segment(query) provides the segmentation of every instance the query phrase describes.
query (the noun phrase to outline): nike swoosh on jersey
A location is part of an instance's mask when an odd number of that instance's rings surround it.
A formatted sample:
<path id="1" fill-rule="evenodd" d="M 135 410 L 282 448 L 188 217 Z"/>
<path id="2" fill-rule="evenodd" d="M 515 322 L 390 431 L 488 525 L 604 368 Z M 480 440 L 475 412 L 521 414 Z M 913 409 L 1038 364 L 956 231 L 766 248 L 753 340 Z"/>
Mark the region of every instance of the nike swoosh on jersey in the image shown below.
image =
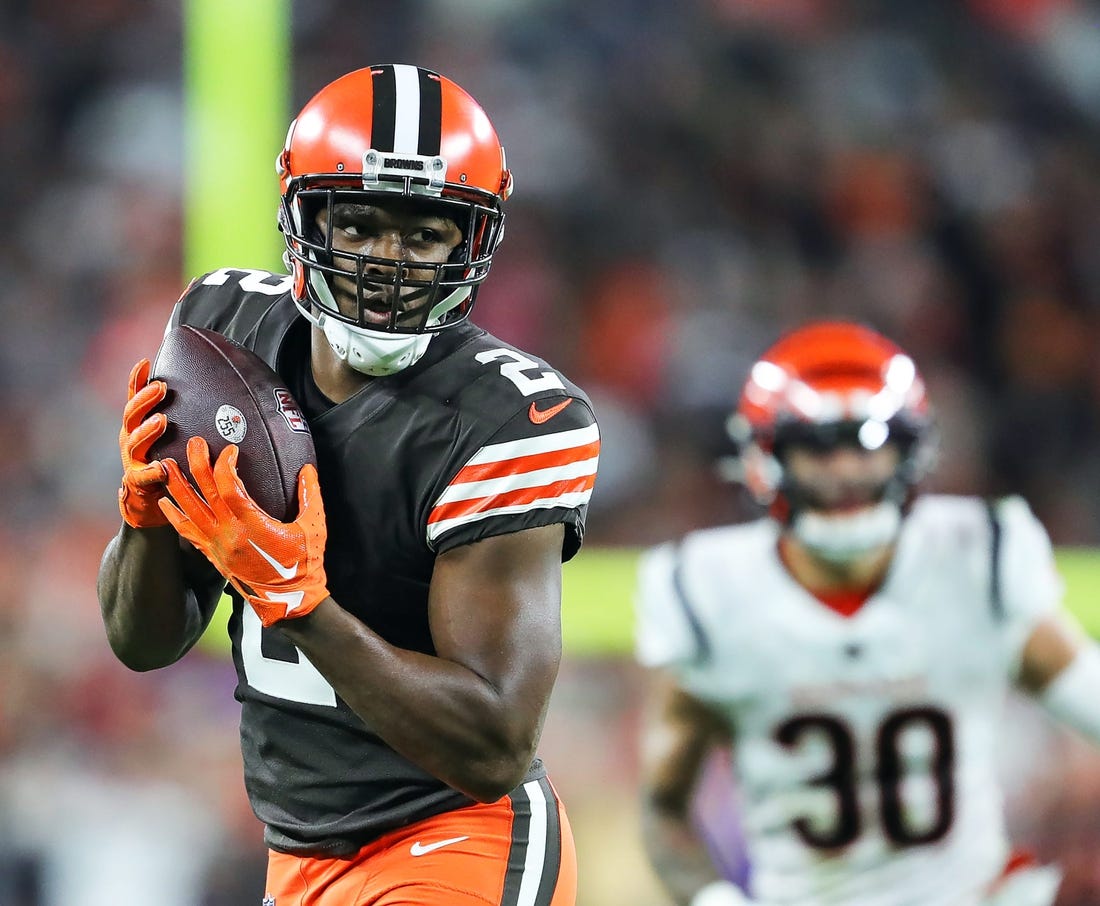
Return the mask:
<path id="1" fill-rule="evenodd" d="M 294 578 L 297 573 L 299 564 L 296 561 L 293 565 L 286 567 L 260 547 L 252 540 L 252 539 L 248 539 L 249 543 L 272 567 L 285 581 Z"/>
<path id="2" fill-rule="evenodd" d="M 566 408 L 573 402 L 573 398 L 571 397 L 545 410 L 538 409 L 535 402 L 531 402 L 528 412 L 528 416 L 530 421 L 535 424 L 542 424 L 548 421 Z"/>
<path id="3" fill-rule="evenodd" d="M 469 839 L 468 835 L 448 839 L 428 844 L 422 844 L 418 841 L 414 842 L 410 848 L 411 855 L 416 856 L 420 856 L 450 845 Z"/>

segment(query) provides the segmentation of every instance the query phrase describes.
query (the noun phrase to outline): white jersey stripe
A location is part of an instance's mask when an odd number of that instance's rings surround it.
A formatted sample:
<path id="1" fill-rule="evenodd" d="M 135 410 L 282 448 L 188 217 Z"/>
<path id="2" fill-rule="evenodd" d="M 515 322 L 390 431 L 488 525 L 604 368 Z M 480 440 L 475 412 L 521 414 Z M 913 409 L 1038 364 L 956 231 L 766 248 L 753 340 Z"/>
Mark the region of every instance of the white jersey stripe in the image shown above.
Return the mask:
<path id="1" fill-rule="evenodd" d="M 538 892 L 544 869 L 547 833 L 546 798 L 539 781 L 533 780 L 524 784 L 523 789 L 531 802 L 526 857 L 516 906 L 534 906 Z"/>
<path id="2" fill-rule="evenodd" d="M 436 507 L 458 501 L 503 494 L 520 489 L 537 487 L 568 479 L 595 474 L 597 470 L 598 456 L 578 462 L 490 479 L 456 483 L 449 486 L 436 502 Z"/>
<path id="3" fill-rule="evenodd" d="M 395 103 L 394 152 L 416 154 L 418 150 L 420 114 L 420 90 L 418 70 L 415 66 L 404 64 L 397 64 L 393 66 L 395 79 Z"/>
<path id="4" fill-rule="evenodd" d="M 452 518 L 429 523 L 427 533 L 427 542 L 432 543 L 450 529 L 494 516 L 521 513 L 536 509 L 563 508 L 576 508 L 587 504 L 591 496 L 591 489 L 586 491 L 565 493 L 513 506 L 500 506 Z"/>
<path id="5" fill-rule="evenodd" d="M 511 459 L 534 454 L 563 450 L 585 445 L 599 440 L 598 426 L 593 424 L 583 428 L 485 446 L 468 461 L 467 466 L 477 465 Z"/>

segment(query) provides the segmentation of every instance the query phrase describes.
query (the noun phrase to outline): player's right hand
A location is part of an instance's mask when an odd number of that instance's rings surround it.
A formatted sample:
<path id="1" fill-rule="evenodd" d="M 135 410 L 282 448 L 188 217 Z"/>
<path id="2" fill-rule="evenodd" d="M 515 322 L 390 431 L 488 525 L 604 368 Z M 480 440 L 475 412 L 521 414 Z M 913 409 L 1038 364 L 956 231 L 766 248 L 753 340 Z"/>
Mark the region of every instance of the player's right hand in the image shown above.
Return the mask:
<path id="1" fill-rule="evenodd" d="M 119 491 L 119 507 L 123 520 L 134 529 L 169 525 L 168 520 L 159 507 L 159 501 L 167 492 L 165 467 L 158 461 L 148 461 L 149 450 L 152 444 L 162 436 L 167 426 L 167 417 L 162 413 L 152 412 L 166 397 L 167 387 L 163 381 L 149 381 L 151 362 L 143 358 L 134 365 L 129 375 L 128 394 L 119 441 L 123 470 L 122 482 Z"/>
<path id="2" fill-rule="evenodd" d="M 179 534 L 202 552 L 253 608 L 265 627 L 286 619 L 300 618 L 310 613 L 329 596 L 324 562 L 327 528 L 316 467 L 310 463 L 302 467 L 298 477 L 298 515 L 292 522 L 282 523 L 261 509 L 248 493 L 236 470 L 239 448 L 232 443 L 223 449 L 212 466 L 208 444 L 202 436 L 189 439 L 187 447 L 188 464 L 195 484 L 190 482 L 174 459 L 165 458 L 170 496 L 161 501 L 161 508 Z"/>

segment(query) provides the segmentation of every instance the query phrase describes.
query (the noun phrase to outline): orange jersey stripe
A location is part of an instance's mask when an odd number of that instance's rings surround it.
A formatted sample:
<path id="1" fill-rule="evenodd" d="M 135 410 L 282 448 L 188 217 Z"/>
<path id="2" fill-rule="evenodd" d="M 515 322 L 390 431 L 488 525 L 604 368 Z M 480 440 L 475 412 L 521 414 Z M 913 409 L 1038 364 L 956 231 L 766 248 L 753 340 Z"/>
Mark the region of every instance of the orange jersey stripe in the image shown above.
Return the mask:
<path id="1" fill-rule="evenodd" d="M 601 448 L 598 440 L 591 443 L 575 447 L 466 466 L 460 470 L 452 481 L 451 485 L 508 476 L 571 463 L 595 457 Z"/>
<path id="2" fill-rule="evenodd" d="M 556 497 L 568 493 L 574 493 L 592 490 L 595 482 L 595 473 L 571 479 L 532 487 L 522 488 L 485 497 L 462 500 L 436 506 L 429 517 L 429 524 L 498 508 L 509 507 L 530 503 L 540 499 Z"/>

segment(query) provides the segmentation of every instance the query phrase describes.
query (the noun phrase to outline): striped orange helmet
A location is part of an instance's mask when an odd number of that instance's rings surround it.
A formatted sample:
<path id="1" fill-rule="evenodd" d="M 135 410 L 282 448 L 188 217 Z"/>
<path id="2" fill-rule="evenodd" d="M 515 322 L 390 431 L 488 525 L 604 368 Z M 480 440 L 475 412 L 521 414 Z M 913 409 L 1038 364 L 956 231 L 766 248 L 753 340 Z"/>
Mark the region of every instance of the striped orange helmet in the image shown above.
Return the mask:
<path id="1" fill-rule="evenodd" d="M 481 106 L 457 84 L 433 71 L 411 65 L 385 64 L 356 70 L 323 87 L 304 107 L 292 123 L 276 163 L 282 194 L 279 222 L 286 244 L 285 260 L 294 277 L 294 294 L 300 305 L 315 305 L 325 318 L 346 323 L 353 330 L 382 330 L 391 334 L 430 333 L 466 319 L 480 284 L 485 279 L 503 232 L 503 202 L 511 193 L 512 179 L 498 134 Z M 332 205 L 343 202 L 383 206 L 396 199 L 454 221 L 462 232 L 462 241 L 446 263 L 408 266 L 395 259 L 380 259 L 332 248 Z M 329 280 L 354 274 L 357 283 L 358 313 L 354 317 L 341 312 L 334 300 Z M 365 316 L 365 300 L 382 285 L 394 302 L 387 326 Z M 403 292 L 415 291 L 425 301 L 416 309 L 424 314 L 413 323 L 398 323 L 398 300 Z M 329 211 L 327 236 L 317 225 L 317 214 L 326 206 Z"/>
<path id="2" fill-rule="evenodd" d="M 889 441 L 897 444 L 902 457 L 893 486 L 897 497 L 904 497 L 927 472 L 934 458 L 932 419 L 924 382 L 912 359 L 896 344 L 867 326 L 840 321 L 820 321 L 789 332 L 765 352 L 751 369 L 728 429 L 741 453 L 741 479 L 760 502 L 769 503 L 790 495 L 783 469 L 783 448 L 795 444 L 823 450 L 846 442 L 872 451 Z"/>

